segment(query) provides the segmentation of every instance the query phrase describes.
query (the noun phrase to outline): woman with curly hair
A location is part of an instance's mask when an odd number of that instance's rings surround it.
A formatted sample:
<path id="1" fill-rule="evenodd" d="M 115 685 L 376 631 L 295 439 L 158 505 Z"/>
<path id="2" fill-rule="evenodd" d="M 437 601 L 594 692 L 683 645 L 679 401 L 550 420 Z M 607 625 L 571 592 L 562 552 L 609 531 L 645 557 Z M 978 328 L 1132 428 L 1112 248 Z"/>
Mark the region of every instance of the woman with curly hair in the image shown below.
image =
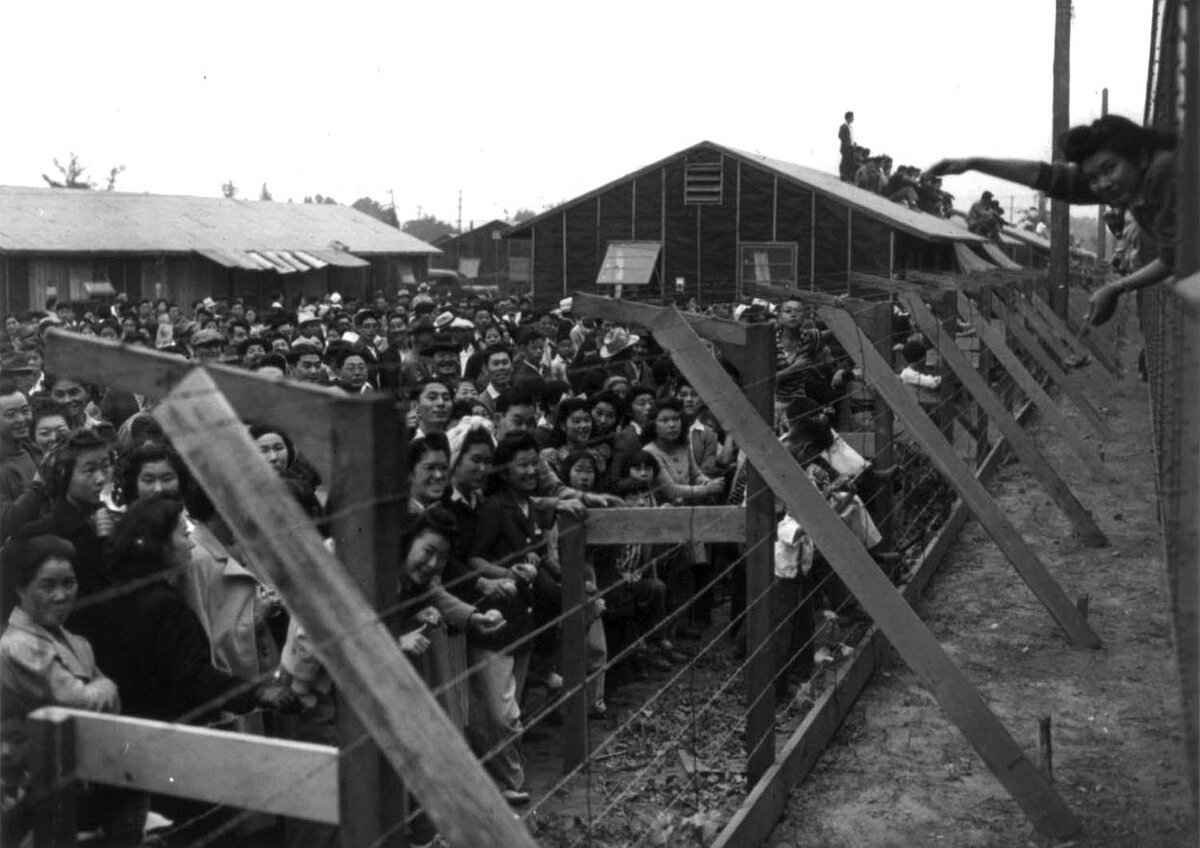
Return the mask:
<path id="1" fill-rule="evenodd" d="M 1061 138 L 1065 163 L 979 157 L 943 159 L 924 171 L 926 176 L 945 176 L 974 171 L 1024 185 L 1073 204 L 1102 204 L 1128 210 L 1141 231 L 1144 266 L 1101 287 L 1093 293 L 1086 321 L 1097 326 L 1111 319 L 1122 294 L 1163 282 L 1174 273 L 1176 236 L 1176 139 L 1173 134 L 1140 125 L 1119 115 L 1106 115 L 1089 124 L 1072 127 Z"/>

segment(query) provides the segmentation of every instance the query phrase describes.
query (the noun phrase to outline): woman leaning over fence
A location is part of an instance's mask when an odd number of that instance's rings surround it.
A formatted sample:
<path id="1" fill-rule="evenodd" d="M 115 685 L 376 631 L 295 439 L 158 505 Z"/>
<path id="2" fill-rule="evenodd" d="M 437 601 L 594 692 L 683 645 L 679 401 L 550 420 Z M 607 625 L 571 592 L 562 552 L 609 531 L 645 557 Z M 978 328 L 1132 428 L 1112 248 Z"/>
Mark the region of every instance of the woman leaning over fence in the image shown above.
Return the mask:
<path id="1" fill-rule="evenodd" d="M 1058 163 L 977 157 L 941 160 L 925 171 L 928 176 L 960 174 L 972 170 L 1034 188 L 1053 198 L 1080 204 L 1103 204 L 1128 210 L 1143 233 L 1143 267 L 1100 287 L 1092 296 L 1087 321 L 1097 326 L 1108 321 L 1123 294 L 1162 282 L 1174 273 L 1176 233 L 1175 135 L 1139 125 L 1122 116 L 1106 115 L 1087 125 L 1072 127 L 1062 138 L 1062 147 L 1067 163 Z"/>

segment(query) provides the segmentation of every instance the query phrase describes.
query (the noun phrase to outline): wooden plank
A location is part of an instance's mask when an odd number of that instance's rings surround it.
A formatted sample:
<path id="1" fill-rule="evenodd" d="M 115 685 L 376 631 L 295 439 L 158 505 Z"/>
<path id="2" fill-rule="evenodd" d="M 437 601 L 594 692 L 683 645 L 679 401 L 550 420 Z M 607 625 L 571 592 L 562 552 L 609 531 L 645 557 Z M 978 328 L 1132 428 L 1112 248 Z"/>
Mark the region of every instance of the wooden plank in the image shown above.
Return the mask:
<path id="1" fill-rule="evenodd" d="M 1053 332 L 1057 340 L 1074 356 L 1084 356 L 1087 352 L 1081 341 L 1076 339 L 1063 318 L 1054 313 L 1046 301 L 1034 290 L 1026 293 L 1025 300 L 1028 305 Z"/>
<path id="2" fill-rule="evenodd" d="M 894 461 L 894 418 L 891 410 L 884 399 L 876 392 L 870 392 L 873 399 L 874 429 L 870 454 L 860 449 L 860 455 L 871 460 L 876 469 L 892 469 Z M 894 355 L 893 349 L 894 313 L 892 299 L 874 305 L 870 336 L 879 353 L 889 361 Z M 891 484 L 878 487 L 876 496 L 877 502 L 870 514 L 884 517 L 878 526 L 887 549 L 894 549 L 898 538 L 893 488 Z M 841 434 L 845 440 L 847 434 Z"/>
<path id="3" fill-rule="evenodd" d="M 677 543 L 682 537 L 697 542 L 741 542 L 745 540 L 746 528 L 746 509 L 739 506 L 710 506 L 688 507 L 682 506 L 667 508 L 617 508 L 588 510 L 584 523 L 588 544 L 660 543 Z"/>
<path id="4" fill-rule="evenodd" d="M 940 327 L 938 320 L 919 297 L 905 297 L 915 323 L 929 338 L 934 339 L 943 363 L 950 368 L 997 428 L 1008 440 L 1012 450 L 1038 481 L 1046 492 L 1065 514 L 1083 543 L 1091 547 L 1103 547 L 1109 542 L 1092 515 L 1079 501 L 1046 459 L 1031 436 L 1011 417 L 1001 401 L 994 395 L 983 376 L 973 368 L 953 339 L 937 331 Z"/>
<path id="5" fill-rule="evenodd" d="M 709 408 L 726 430 L 734 436 L 764 480 L 807 531 L 842 580 L 933 694 L 937 701 L 1041 833 L 1064 839 L 1080 831 L 1080 822 L 1049 783 L 1032 764 L 937 641 L 772 432 L 766 421 L 741 401 L 739 388 L 710 356 L 706 355 L 698 338 L 677 311 L 664 309 L 652 327 L 657 341 L 674 355 L 682 372 L 709 402 Z M 874 361 L 882 362 L 871 346 L 867 348 Z M 896 386 L 907 395 L 907 390 L 893 377 Z"/>
<path id="6" fill-rule="evenodd" d="M 1005 305 L 1014 310 L 1027 322 L 1027 326 L 1036 338 L 1040 339 L 1065 370 L 1073 358 L 1074 354 L 1026 299 L 1024 292 L 1014 291 L 1004 298 Z"/>
<path id="7" fill-rule="evenodd" d="M 746 615 L 745 622 L 746 645 L 750 653 L 746 673 L 747 720 L 746 724 L 747 776 L 752 781 L 756 780 L 769 768 L 775 757 L 775 654 L 773 642 L 782 636 L 773 633 L 770 587 L 774 579 L 774 537 L 777 525 L 774 494 L 757 467 L 750 465 L 747 471 L 745 530 Z M 775 342 L 773 325 L 760 324 L 747 327 L 747 369 L 742 373 L 743 411 L 769 430 L 774 423 Z M 684 367 L 688 354 L 666 346 L 679 368 Z M 696 389 L 708 403 L 709 397 L 698 384 Z M 716 366 L 715 360 L 708 356 L 708 362 Z"/>
<path id="8" fill-rule="evenodd" d="M 1079 333 L 1081 322 L 1079 317 L 1075 315 L 1068 301 L 1068 313 L 1065 320 L 1052 311 L 1049 304 L 1036 292 L 1029 297 L 1029 301 L 1040 315 L 1065 338 L 1070 341 L 1077 353 L 1081 355 L 1090 354 L 1095 361 L 1099 363 L 1112 378 L 1118 378 L 1119 374 L 1116 362 L 1093 338 L 1091 333 Z"/>
<path id="9" fill-rule="evenodd" d="M 640 302 L 606 297 L 577 291 L 572 294 L 572 312 L 586 318 L 603 319 L 626 325 L 648 327 L 660 307 Z M 739 371 L 743 371 L 746 364 L 743 351 L 747 341 L 747 326 L 739 322 L 690 313 L 683 313 L 685 317 L 701 336 L 721 346 L 722 350 Z"/>
<path id="10" fill-rule="evenodd" d="M 30 797 L 32 809 L 34 845 L 38 848 L 73 848 L 77 843 L 78 815 L 78 778 L 76 774 L 76 756 L 74 720 L 70 715 L 43 716 L 33 724 Z"/>
<path id="11" fill-rule="evenodd" d="M 1118 357 L 1115 351 L 1111 331 L 1112 321 L 1108 325 L 1097 328 L 1089 326 L 1080 336 L 1082 343 L 1118 380 L 1122 374 Z M 1085 311 L 1077 311 L 1073 308 L 1068 310 L 1066 319 L 1067 325 L 1073 335 L 1079 335 Z M 1082 310 L 1086 310 L 1087 304 L 1085 297 L 1086 293 L 1073 288 L 1069 293 L 1072 307 L 1076 302 Z"/>
<path id="12" fill-rule="evenodd" d="M 800 725 L 788 739 L 775 762 L 723 828 L 711 848 L 739 848 L 743 846 L 764 844 L 783 814 L 790 791 L 810 774 L 868 682 L 886 645 L 885 637 L 877 627 L 872 627 L 849 659 L 839 668 L 836 685 L 823 692 Z M 969 508 L 959 499 L 946 522 L 927 546 L 903 594 L 910 605 L 915 604 L 959 534 L 970 515 Z M 1006 451 L 1002 438 L 992 449 L 976 473 L 983 483 L 993 475 Z M 1028 402 L 1017 418 L 1022 421 L 1033 407 Z"/>
<path id="13" fill-rule="evenodd" d="M 587 719 L 587 700 L 584 685 L 587 673 L 587 625 L 584 610 L 586 545 L 592 542 L 590 529 L 578 520 L 564 516 L 560 520 L 559 549 L 562 566 L 562 582 L 561 587 L 562 607 L 566 614 L 561 627 L 561 654 L 564 689 L 569 693 L 562 706 L 563 720 L 563 774 L 568 773 L 586 760 L 590 747 Z M 594 513 L 610 510 L 589 510 L 588 519 Z M 665 513 L 671 510 L 650 510 L 655 513 Z M 638 512 L 630 509 L 619 512 Z"/>
<path id="14" fill-rule="evenodd" d="M 1010 333 L 1069 399 L 1085 419 L 1096 434 L 1106 441 L 1116 441 L 1116 436 L 1107 423 L 1091 403 L 1077 383 L 1058 366 L 1033 335 L 1024 327 L 1020 318 L 1007 307 L 997 291 L 992 303 L 993 309 L 1004 322 Z"/>
<path id="15" fill-rule="evenodd" d="M 450 722 L 392 636 L 363 598 L 359 585 L 324 547 L 321 539 L 280 478 L 267 465 L 239 423 L 236 413 L 203 369 L 189 373 L 155 411 L 180 454 L 226 518 L 239 544 L 264 570 L 310 637 L 322 662 L 371 735 L 451 845 L 468 846 L 499 844 L 534 848 L 534 842 L 472 754 L 461 734 Z"/>
<path id="16" fill-rule="evenodd" d="M 394 610 L 398 595 L 397 567 L 401 559 L 400 534 L 406 515 L 407 493 L 405 488 L 407 477 L 402 460 L 406 431 L 393 399 L 376 395 L 343 409 L 332 425 L 334 473 L 330 486 L 331 528 L 338 555 L 358 585 L 367 604 L 375 611 Z M 395 769 L 390 766 L 378 745 L 368 738 L 368 732 L 350 701 L 352 692 L 337 690 L 337 732 L 343 755 L 338 785 L 341 812 L 340 843 L 345 848 L 402 846 L 406 808 L 403 790 Z M 398 634 L 394 623 L 387 626 L 394 636 Z"/>
<path id="17" fill-rule="evenodd" d="M 74 775 L 81 780 L 336 825 L 338 821 L 337 793 L 338 748 L 135 718 L 51 707 L 38 710 L 32 717 L 39 721 L 57 722 L 71 717 L 76 755 Z"/>
<path id="18" fill-rule="evenodd" d="M 361 400 L 331 388 L 321 387 L 222 365 L 204 365 L 214 381 L 243 419 L 258 421 L 283 428 L 298 449 L 328 483 L 332 477 L 331 428 L 338 415 L 337 409 Z M 128 345 L 51 328 L 46 334 L 46 371 L 139 394 L 153 400 L 161 399 L 188 373 L 198 366 L 194 362 L 140 346 Z"/>
<path id="19" fill-rule="evenodd" d="M 945 291 L 953 291 L 959 289 L 942 278 L 923 283 L 913 280 L 883 277 L 852 271 L 847 273 L 849 281 L 855 284 L 879 289 L 888 292 L 914 294 L 921 296 L 934 297 Z"/>
<path id="20" fill-rule="evenodd" d="M 1078 428 L 1068 421 L 1057 403 L 1034 377 L 1007 344 L 1003 334 L 989 323 L 978 309 L 966 299 L 960 299 L 960 308 L 964 317 L 975 327 L 978 337 L 1026 395 L 1035 402 L 1044 420 L 1054 428 L 1072 450 L 1084 463 L 1093 477 L 1098 480 L 1112 482 L 1114 478 L 1092 446 L 1083 440 Z"/>
<path id="21" fill-rule="evenodd" d="M 850 315 L 843 311 L 821 307 L 819 313 L 863 371 L 867 379 L 886 400 L 937 469 L 970 507 L 974 514 L 1043 605 L 1074 643 L 1081 646 L 1099 647 L 1100 640 L 1077 608 L 1068 598 L 1033 550 L 1028 545 L 921 408 L 913 395 L 872 347 L 859 344 L 860 332 Z"/>

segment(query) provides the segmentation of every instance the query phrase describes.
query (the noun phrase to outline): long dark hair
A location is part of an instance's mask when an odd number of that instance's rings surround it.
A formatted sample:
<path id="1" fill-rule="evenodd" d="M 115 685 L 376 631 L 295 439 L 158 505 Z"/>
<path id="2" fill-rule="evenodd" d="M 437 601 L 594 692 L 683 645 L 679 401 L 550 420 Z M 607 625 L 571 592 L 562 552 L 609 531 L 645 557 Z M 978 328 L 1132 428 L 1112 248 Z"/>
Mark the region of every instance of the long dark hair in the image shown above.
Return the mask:
<path id="1" fill-rule="evenodd" d="M 147 442 L 121 458 L 118 463 L 118 472 L 116 476 L 116 491 L 118 502 L 124 504 L 130 504 L 138 500 L 137 491 L 137 481 L 142 469 L 146 464 L 163 461 L 168 462 L 180 480 L 180 497 L 185 490 L 188 478 L 186 466 L 179 455 L 172 448 L 152 442 Z"/>
<path id="2" fill-rule="evenodd" d="M 110 548 L 110 569 L 119 580 L 128 580 L 149 576 L 163 571 L 167 566 L 170 541 L 183 511 L 183 502 L 173 498 L 159 498 L 151 500 L 138 500 L 131 505 L 119 525 Z"/>

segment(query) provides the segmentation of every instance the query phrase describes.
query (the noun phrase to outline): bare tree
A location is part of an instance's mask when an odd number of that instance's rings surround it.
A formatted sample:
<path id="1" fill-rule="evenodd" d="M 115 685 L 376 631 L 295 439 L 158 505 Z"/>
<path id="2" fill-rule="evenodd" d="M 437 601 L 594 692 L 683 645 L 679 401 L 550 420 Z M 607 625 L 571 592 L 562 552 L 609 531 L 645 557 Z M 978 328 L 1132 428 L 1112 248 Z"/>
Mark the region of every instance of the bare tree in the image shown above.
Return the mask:
<path id="1" fill-rule="evenodd" d="M 126 166 L 122 165 L 111 168 L 109 174 L 106 186 L 106 191 L 113 191 L 115 187 L 115 183 L 118 176 L 126 170 Z"/>
<path id="2" fill-rule="evenodd" d="M 231 178 L 221 186 L 222 195 L 227 199 L 232 199 L 236 197 L 239 190 L 233 182 Z"/>
<path id="3" fill-rule="evenodd" d="M 62 177 L 56 180 L 43 172 L 42 178 L 50 187 L 74 189 L 93 189 L 95 184 L 91 181 L 84 178 L 87 169 L 80 163 L 78 155 L 72 151 L 68 162 L 65 166 L 56 158 L 52 159 L 55 167 Z"/>

